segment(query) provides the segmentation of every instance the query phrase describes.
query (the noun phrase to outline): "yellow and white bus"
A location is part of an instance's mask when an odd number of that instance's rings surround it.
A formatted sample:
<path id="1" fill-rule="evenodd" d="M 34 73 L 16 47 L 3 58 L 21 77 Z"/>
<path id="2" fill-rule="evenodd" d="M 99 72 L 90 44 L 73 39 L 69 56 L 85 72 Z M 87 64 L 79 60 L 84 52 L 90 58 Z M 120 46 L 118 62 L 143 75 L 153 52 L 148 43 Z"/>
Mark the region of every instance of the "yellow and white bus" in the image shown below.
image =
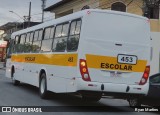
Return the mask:
<path id="1" fill-rule="evenodd" d="M 151 50 L 150 43 L 150 27 L 149 20 L 144 17 L 131 14 L 114 11 L 88 9 L 72 14 L 47 22 L 22 30 L 16 32 L 12 34 L 6 67 L 6 76 L 12 79 L 13 83 L 17 85 L 22 82 L 39 87 L 40 97 L 45 98 L 48 90 L 57 93 L 71 93 L 75 92 L 82 95 L 83 99 L 97 101 L 101 99 L 102 95 L 109 95 L 118 98 L 138 97 L 147 94 L 149 85 L 148 82 L 150 67 Z"/>

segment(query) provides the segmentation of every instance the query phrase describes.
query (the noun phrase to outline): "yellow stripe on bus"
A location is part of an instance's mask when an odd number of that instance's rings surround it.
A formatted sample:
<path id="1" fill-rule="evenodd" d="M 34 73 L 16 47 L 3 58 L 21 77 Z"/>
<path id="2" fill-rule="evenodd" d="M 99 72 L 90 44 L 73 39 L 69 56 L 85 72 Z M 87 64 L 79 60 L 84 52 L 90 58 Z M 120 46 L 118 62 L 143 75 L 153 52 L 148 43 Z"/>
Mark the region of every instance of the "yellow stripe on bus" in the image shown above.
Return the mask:
<path id="1" fill-rule="evenodd" d="M 117 57 L 101 56 L 97 55 L 93 55 L 87 54 L 86 56 L 87 64 L 88 68 L 92 68 L 106 70 L 112 70 L 131 72 L 144 72 L 145 68 L 147 64 L 147 61 L 145 60 L 137 60 L 137 64 L 133 65 L 129 64 L 119 64 L 117 60 Z"/>
<path id="2" fill-rule="evenodd" d="M 44 64 L 52 65 L 65 66 L 77 66 L 77 59 L 78 55 L 76 54 L 14 54 L 13 56 L 12 54 L 11 61 L 15 62 L 28 63 Z"/>

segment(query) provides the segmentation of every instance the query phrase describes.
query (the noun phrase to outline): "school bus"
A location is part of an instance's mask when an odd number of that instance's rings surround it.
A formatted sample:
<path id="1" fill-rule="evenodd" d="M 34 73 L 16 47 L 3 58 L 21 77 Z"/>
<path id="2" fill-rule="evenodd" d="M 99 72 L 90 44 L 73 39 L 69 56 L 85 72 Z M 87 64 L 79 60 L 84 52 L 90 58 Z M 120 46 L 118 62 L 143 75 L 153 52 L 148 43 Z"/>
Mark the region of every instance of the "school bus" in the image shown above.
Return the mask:
<path id="1" fill-rule="evenodd" d="M 102 96 L 108 95 L 117 98 L 123 98 L 138 97 L 147 94 L 149 84 L 148 80 L 150 69 L 151 48 L 150 43 L 150 24 L 148 19 L 144 17 L 132 14 L 113 11 L 93 9 L 87 9 L 47 22 L 22 30 L 16 32 L 12 34 L 10 44 L 11 44 L 8 50 L 8 57 L 6 66 L 6 76 L 12 79 L 15 86 L 22 82 L 33 85 L 39 88 L 39 93 L 42 98 L 46 98 L 48 91 L 59 93 L 77 93 L 81 95 L 84 100 L 96 101 L 100 100 Z"/>

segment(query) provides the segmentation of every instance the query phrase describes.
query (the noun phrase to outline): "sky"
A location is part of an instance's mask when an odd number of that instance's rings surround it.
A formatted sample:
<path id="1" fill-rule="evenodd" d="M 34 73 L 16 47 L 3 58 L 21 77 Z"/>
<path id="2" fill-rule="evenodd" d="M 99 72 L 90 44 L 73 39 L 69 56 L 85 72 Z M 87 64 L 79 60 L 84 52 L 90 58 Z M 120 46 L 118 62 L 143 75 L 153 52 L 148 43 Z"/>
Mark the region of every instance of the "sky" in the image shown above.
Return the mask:
<path id="1" fill-rule="evenodd" d="M 0 0 L 0 26 L 1 26 L 9 22 L 21 22 L 25 21 L 23 19 L 24 16 L 28 16 L 29 12 L 29 2 L 31 1 L 31 21 L 37 21 L 35 22 L 41 21 L 42 14 L 42 10 L 41 8 L 42 2 L 41 0 Z M 48 21 L 54 18 L 54 14 L 49 12 L 46 12 L 45 15 L 44 20 L 47 21 Z M 61 0 L 46 0 L 46 7 L 50 6 L 54 4 L 59 1 Z M 9 11 L 12 11 L 16 13 L 12 13 Z"/>

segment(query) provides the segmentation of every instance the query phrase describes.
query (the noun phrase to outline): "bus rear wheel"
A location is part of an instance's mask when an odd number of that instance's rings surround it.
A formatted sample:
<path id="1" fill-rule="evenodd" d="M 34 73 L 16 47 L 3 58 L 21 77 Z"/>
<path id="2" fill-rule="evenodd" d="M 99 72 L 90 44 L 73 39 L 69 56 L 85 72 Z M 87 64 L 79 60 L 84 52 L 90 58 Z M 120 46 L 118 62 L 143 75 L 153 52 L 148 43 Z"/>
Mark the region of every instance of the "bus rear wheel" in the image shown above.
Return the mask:
<path id="1" fill-rule="evenodd" d="M 133 108 L 139 106 L 141 106 L 140 100 L 137 98 L 130 98 L 129 100 L 128 98 L 129 106 Z"/>
<path id="2" fill-rule="evenodd" d="M 42 99 L 46 99 L 48 96 L 47 86 L 46 75 L 45 73 L 42 73 L 40 77 L 39 88 L 39 92 L 40 96 Z"/>
<path id="3" fill-rule="evenodd" d="M 20 81 L 16 80 L 15 77 L 15 72 L 12 72 L 11 77 L 13 85 L 17 86 L 18 85 L 20 84 Z"/>

